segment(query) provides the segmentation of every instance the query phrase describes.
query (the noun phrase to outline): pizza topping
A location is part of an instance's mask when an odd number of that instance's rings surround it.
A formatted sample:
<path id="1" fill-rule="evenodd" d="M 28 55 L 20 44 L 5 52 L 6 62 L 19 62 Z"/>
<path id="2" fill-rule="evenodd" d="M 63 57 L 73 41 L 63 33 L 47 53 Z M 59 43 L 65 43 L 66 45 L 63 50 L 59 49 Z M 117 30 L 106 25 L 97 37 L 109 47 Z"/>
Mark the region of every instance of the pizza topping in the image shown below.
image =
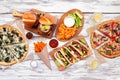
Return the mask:
<path id="1" fill-rule="evenodd" d="M 116 38 L 116 42 L 119 43 L 120 43 L 120 36 Z"/>
<path id="2" fill-rule="evenodd" d="M 21 45 L 15 45 L 14 44 L 13 49 L 11 49 L 16 58 L 18 59 L 22 58 L 27 50 L 27 48 L 25 44 Z"/>
<path id="3" fill-rule="evenodd" d="M 1 56 L 1 60 L 0 61 L 3 61 L 7 63 L 12 61 L 14 58 L 13 54 L 12 56 L 10 49 L 9 51 L 9 48 L 5 47 L 3 48 L 1 47 L 0 49 L 1 53 L 0 51 Z"/>
<path id="4" fill-rule="evenodd" d="M 111 50 L 106 50 L 106 54 L 111 54 Z"/>
<path id="5" fill-rule="evenodd" d="M 117 36 L 120 36 L 120 24 L 116 26 L 115 25 L 114 31 L 116 32 Z"/>

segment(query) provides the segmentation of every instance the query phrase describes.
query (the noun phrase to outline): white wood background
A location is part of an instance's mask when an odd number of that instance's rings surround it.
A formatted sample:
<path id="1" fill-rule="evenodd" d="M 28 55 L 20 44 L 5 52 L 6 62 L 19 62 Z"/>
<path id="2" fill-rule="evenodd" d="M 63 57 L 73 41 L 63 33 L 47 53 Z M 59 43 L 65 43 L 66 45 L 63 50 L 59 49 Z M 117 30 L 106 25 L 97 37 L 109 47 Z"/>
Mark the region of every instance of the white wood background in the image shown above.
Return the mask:
<path id="1" fill-rule="evenodd" d="M 97 68 L 98 69 L 93 70 L 89 69 L 86 65 L 88 61 L 89 63 L 92 57 L 93 59 L 94 55 L 94 54 L 90 57 L 87 59 L 78 62 L 67 69 L 63 71 L 58 71 L 56 66 L 50 57 L 50 59 L 52 70 L 49 70 L 44 64 L 35 54 L 33 48 L 33 42 L 40 41 L 38 40 L 43 40 L 47 43 L 48 43 L 50 39 L 47 39 L 34 35 L 35 36 L 33 39 L 29 40 L 28 39 L 30 47 L 29 48 L 29 54 L 33 54 L 35 55 L 35 59 L 34 60 L 38 62 L 39 66 L 38 67 L 40 68 L 32 69 L 30 65 L 31 60 L 16 64 L 4 70 L 0 70 L 0 80 L 120 80 L 120 57 L 113 59 L 106 59 L 107 61 L 107 63 L 99 65 Z M 111 19 L 114 19 L 115 17 L 120 15 L 120 0 L 49 0 L 47 3 L 46 0 L 5 0 L 0 0 L 0 25 L 7 23 L 9 21 L 15 20 L 16 18 L 12 16 L 12 11 L 15 10 L 22 12 L 26 11 L 32 8 L 34 8 L 50 13 L 50 14 L 58 17 L 59 19 L 63 13 L 71 9 L 75 8 L 79 9 L 84 12 L 85 18 L 85 23 L 84 28 L 80 34 L 82 34 L 85 36 L 87 36 L 86 30 L 89 26 L 90 27 L 94 25 L 92 23 L 88 23 L 90 19 L 94 12 L 99 12 L 103 13 L 103 21 Z M 60 46 L 64 44 L 63 42 L 59 42 L 59 46 Z M 51 49 L 48 44 L 48 51 L 49 51 L 53 50 Z M 86 37 L 86 38 L 89 44 L 89 37 Z M 54 35 L 53 38 L 55 38 Z"/>

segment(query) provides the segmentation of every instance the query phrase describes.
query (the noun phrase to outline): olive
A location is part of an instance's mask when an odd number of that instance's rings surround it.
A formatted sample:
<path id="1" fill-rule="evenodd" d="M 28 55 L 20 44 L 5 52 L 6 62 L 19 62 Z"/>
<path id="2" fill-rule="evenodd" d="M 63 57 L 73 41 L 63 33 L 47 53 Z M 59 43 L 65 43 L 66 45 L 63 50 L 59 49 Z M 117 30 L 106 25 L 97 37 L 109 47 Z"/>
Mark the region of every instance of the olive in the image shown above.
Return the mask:
<path id="1" fill-rule="evenodd" d="M 33 35 L 31 32 L 28 32 L 26 35 L 27 38 L 30 39 L 34 36 Z"/>
<path id="2" fill-rule="evenodd" d="M 10 61 L 9 57 L 6 57 L 5 60 L 5 62 L 10 62 Z"/>

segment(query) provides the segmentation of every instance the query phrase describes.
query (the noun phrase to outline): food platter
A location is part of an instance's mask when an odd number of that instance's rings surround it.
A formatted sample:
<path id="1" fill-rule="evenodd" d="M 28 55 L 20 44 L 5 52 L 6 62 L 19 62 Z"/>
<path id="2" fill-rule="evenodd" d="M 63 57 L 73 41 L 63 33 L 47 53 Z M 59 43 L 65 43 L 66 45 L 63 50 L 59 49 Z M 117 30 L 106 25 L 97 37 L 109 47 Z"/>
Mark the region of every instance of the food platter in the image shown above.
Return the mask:
<path id="1" fill-rule="evenodd" d="M 63 70 L 73 64 L 81 60 L 87 58 L 85 57 L 89 57 L 92 53 L 85 39 L 82 35 L 81 35 L 77 37 L 72 39 L 64 45 L 58 48 L 57 48 L 50 52 L 50 54 L 52 58 L 56 64 L 59 70 Z"/>
<path id="2" fill-rule="evenodd" d="M 84 25 L 84 16 L 82 12 L 78 9 L 73 9 L 69 10 L 68 12 L 66 12 L 63 14 L 58 22 L 58 25 L 56 31 L 56 38 L 61 41 L 66 41 L 72 38 L 77 36 L 81 31 Z M 71 18 L 73 18 L 72 20 L 71 22 Z"/>
<path id="3" fill-rule="evenodd" d="M 51 15 L 42 11 L 35 9 L 30 9 L 30 10 L 23 13 L 23 14 L 19 12 L 15 11 L 13 12 L 13 16 L 22 18 L 22 19 L 24 26 L 25 29 L 41 36 L 47 38 L 51 38 L 52 37 L 54 32 L 57 25 L 57 21 L 58 21 L 57 17 Z"/>

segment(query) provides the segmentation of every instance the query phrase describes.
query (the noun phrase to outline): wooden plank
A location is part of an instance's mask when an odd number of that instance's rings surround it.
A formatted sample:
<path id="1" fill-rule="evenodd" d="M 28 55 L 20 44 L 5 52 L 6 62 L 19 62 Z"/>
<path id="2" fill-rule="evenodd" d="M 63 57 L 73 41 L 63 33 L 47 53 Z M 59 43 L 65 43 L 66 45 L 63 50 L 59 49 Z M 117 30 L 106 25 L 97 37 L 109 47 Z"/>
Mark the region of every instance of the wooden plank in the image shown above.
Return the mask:
<path id="1" fill-rule="evenodd" d="M 110 1 L 106 0 L 108 1 L 103 0 L 102 2 L 98 0 L 99 1 L 94 0 L 90 1 L 71 1 L 73 2 L 65 1 L 61 1 L 57 0 L 46 3 L 40 1 L 36 1 L 32 0 L 28 2 L 22 0 L 21 2 L 13 2 L 15 1 L 5 2 L 1 1 L 2 4 L 0 5 L 2 8 L 0 9 L 4 9 L 6 10 L 2 10 L 0 13 L 9 13 L 13 10 L 15 9 L 23 12 L 32 8 L 40 9 L 41 10 L 47 12 L 65 12 L 71 9 L 76 8 L 77 8 L 83 11 L 84 12 L 97 12 L 112 13 L 116 13 L 120 14 L 120 10 L 119 9 L 120 5 L 120 1 L 114 0 L 116 1 Z M 8 5 L 5 5 L 6 4 Z"/>

